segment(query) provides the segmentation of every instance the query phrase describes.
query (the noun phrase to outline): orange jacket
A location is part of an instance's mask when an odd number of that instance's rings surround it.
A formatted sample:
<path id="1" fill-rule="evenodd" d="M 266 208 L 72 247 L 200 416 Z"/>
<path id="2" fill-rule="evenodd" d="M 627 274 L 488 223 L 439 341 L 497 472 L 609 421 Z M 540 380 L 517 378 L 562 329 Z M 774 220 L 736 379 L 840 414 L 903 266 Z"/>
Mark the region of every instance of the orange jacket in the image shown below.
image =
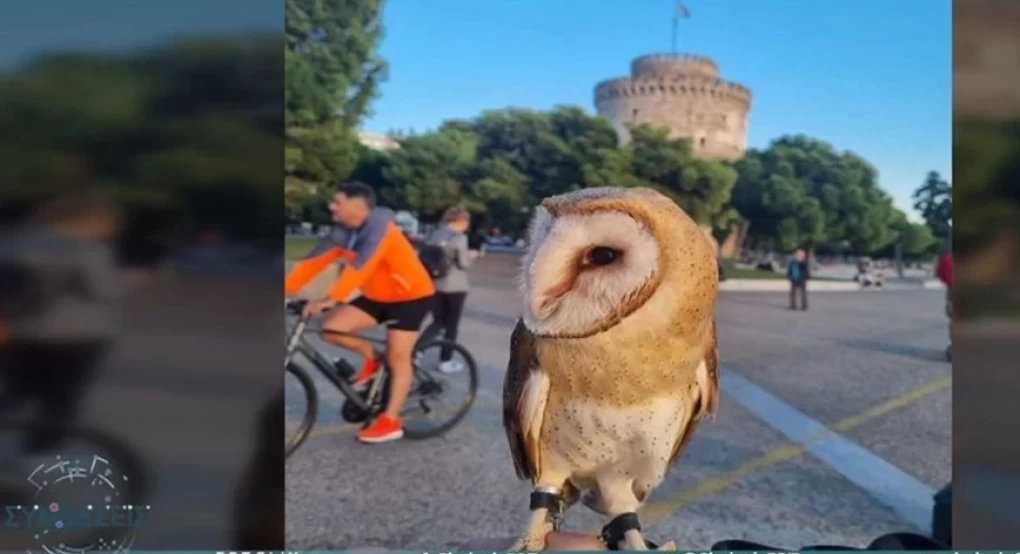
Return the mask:
<path id="1" fill-rule="evenodd" d="M 435 292 L 431 277 L 421 262 L 414 248 L 395 222 L 393 212 L 384 208 L 376 208 L 360 229 L 353 230 L 337 226 L 288 272 L 285 281 L 285 293 L 289 296 L 296 294 L 317 275 L 331 264 L 340 261 L 346 262 L 329 292 L 329 297 L 342 303 L 356 290 L 360 289 L 363 296 L 371 300 L 386 303 L 405 302 L 432 296 Z"/>

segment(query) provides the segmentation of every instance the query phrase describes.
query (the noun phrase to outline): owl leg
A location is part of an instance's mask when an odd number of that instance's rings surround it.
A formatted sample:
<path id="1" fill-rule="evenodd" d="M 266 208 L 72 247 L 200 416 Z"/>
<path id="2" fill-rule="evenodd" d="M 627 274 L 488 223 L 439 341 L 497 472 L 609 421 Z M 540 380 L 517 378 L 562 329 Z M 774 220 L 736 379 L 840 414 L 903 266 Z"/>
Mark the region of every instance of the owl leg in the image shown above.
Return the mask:
<path id="1" fill-rule="evenodd" d="M 633 491 L 633 479 L 609 481 L 598 481 L 598 497 L 600 506 L 606 515 L 612 516 L 611 520 L 602 530 L 601 538 L 608 548 L 618 548 L 622 550 L 641 551 L 656 548 L 646 541 L 641 533 L 641 526 L 636 512 L 641 503 Z"/>
<path id="2" fill-rule="evenodd" d="M 561 495 L 562 501 L 562 512 L 564 513 L 581 499 L 581 494 L 578 488 L 576 487 L 569 480 L 565 482 Z"/>
<path id="3" fill-rule="evenodd" d="M 546 535 L 558 528 L 559 519 L 565 508 L 566 501 L 570 501 L 571 505 L 577 501 L 578 494 L 576 489 L 572 485 L 565 481 L 562 487 L 537 485 L 531 494 L 530 506 L 531 516 L 526 532 L 508 550 L 512 552 L 535 552 L 544 550 Z"/>

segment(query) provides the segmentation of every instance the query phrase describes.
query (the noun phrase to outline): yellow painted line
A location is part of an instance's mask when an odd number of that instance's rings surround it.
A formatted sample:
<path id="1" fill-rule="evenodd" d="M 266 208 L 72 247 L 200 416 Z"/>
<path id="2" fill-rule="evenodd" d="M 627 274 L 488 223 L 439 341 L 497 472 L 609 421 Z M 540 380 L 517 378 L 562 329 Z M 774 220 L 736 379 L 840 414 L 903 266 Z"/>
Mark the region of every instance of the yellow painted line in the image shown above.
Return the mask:
<path id="1" fill-rule="evenodd" d="M 846 432 L 888 414 L 905 407 L 922 398 L 950 387 L 952 383 L 951 375 L 942 377 L 841 421 L 832 426 L 830 430 L 811 439 L 803 445 L 791 445 L 778 447 L 728 472 L 702 481 L 695 487 L 681 491 L 666 499 L 645 504 L 639 512 L 643 524 L 650 525 L 663 520 L 673 513 L 690 505 L 708 496 L 722 491 L 737 484 L 748 476 L 770 468 L 782 462 L 794 459 L 805 453 L 807 447 L 819 443 L 840 432 Z"/>

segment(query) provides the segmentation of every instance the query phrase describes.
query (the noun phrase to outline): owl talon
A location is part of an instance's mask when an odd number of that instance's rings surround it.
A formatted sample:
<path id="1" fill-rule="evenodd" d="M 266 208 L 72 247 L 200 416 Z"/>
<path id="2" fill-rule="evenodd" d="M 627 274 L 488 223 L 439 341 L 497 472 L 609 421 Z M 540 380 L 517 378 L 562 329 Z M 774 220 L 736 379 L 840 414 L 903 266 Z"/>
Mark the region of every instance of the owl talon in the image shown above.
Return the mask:
<path id="1" fill-rule="evenodd" d="M 553 531 L 553 523 L 548 520 L 544 520 L 538 529 L 530 529 L 508 549 L 508 552 L 539 552 L 545 550 L 546 536 Z"/>
<path id="2" fill-rule="evenodd" d="M 675 541 L 671 540 L 656 548 L 656 550 L 663 551 L 671 551 L 675 552 L 680 550 L 679 549 Z"/>

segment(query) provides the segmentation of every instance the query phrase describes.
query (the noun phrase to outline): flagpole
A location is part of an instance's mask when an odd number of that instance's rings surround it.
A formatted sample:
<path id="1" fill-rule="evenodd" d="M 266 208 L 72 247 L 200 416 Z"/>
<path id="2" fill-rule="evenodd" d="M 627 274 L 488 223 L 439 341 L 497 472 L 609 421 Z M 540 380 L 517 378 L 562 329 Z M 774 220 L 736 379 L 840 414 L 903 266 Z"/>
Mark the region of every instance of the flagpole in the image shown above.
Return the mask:
<path id="1" fill-rule="evenodd" d="M 679 1 L 674 9 L 673 17 L 671 51 L 673 54 L 677 54 L 677 44 L 679 24 Z"/>

